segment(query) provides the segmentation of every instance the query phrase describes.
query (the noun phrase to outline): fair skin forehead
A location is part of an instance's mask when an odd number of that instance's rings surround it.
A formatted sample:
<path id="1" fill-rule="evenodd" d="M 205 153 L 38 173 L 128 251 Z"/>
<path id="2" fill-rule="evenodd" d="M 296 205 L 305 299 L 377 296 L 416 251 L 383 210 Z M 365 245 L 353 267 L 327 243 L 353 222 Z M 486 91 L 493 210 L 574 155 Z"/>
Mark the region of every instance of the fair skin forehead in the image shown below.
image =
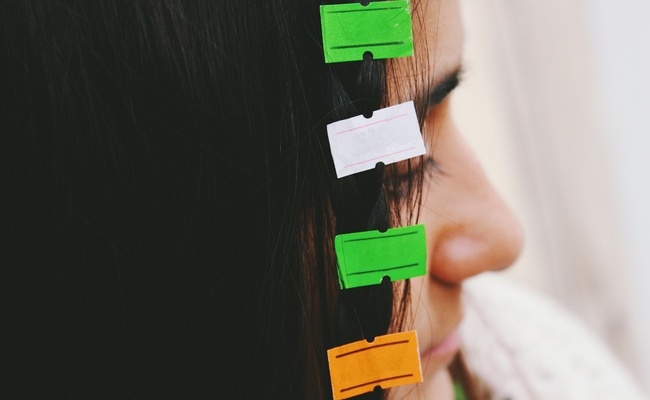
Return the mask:
<path id="1" fill-rule="evenodd" d="M 411 279 L 410 309 L 407 313 L 405 330 L 416 330 L 422 359 L 423 383 L 392 388 L 389 392 L 389 399 L 421 399 L 454 400 L 453 385 L 447 368 L 453 357 L 453 353 L 442 356 L 431 352 L 455 333 L 462 318 L 462 281 L 485 271 L 502 269 L 514 262 L 522 246 L 521 229 L 517 220 L 490 183 L 473 153 L 456 128 L 450 113 L 448 101 L 443 101 L 426 115 L 423 134 L 428 153 L 443 173 L 435 172 L 424 182 L 421 214 L 418 220 L 409 223 L 425 223 L 427 238 L 427 276 Z M 395 104 L 413 99 L 440 82 L 460 68 L 463 55 L 463 34 L 458 0 L 424 0 L 414 3 L 413 22 L 415 53 L 413 57 L 388 60 L 389 104 Z"/>
<path id="2" fill-rule="evenodd" d="M 460 68 L 463 56 L 463 42 L 464 38 L 458 0 L 423 0 L 412 4 L 414 40 L 414 56 L 388 60 L 388 80 L 390 103 L 396 103 L 414 99 L 428 83 L 437 84 L 448 75 Z"/>

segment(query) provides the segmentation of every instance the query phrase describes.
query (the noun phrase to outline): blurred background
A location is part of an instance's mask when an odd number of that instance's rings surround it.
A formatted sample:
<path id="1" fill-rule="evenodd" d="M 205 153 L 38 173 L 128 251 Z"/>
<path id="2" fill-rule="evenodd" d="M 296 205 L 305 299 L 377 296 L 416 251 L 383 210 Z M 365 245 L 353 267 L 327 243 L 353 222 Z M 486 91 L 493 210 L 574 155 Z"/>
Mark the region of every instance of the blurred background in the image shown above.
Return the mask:
<path id="1" fill-rule="evenodd" d="M 608 0 L 461 0 L 466 32 L 465 79 L 455 95 L 453 107 L 457 123 L 474 147 L 494 183 L 522 220 L 527 240 L 523 255 L 507 274 L 526 285 L 551 297 L 576 314 L 600 336 L 622 360 L 646 392 L 650 392 L 650 2 L 646 0 L 626 0 L 619 2 Z"/>

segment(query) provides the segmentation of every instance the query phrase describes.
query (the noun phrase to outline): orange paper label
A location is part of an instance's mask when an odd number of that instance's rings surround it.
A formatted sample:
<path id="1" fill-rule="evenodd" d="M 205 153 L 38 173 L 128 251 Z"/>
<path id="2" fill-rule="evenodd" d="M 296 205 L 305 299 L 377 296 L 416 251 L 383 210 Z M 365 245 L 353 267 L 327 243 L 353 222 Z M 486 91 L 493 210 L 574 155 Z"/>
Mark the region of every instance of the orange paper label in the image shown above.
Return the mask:
<path id="1" fill-rule="evenodd" d="M 422 376 L 416 331 L 410 331 L 376 337 L 372 343 L 362 340 L 328 350 L 328 357 L 334 400 L 345 399 L 372 391 L 377 385 L 384 389 L 395 386 L 422 382 Z"/>

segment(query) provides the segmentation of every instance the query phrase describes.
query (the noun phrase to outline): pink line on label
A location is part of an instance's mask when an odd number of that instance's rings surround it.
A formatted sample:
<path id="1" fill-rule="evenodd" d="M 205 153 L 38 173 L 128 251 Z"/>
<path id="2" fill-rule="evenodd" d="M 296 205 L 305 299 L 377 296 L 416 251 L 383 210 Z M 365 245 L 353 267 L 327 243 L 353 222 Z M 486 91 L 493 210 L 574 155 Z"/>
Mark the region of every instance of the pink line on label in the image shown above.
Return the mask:
<path id="1" fill-rule="evenodd" d="M 416 148 L 415 146 L 410 148 L 409 148 L 398 151 L 380 156 L 366 160 L 344 166 L 344 168 L 348 168 L 354 166 L 379 159 L 393 155 L 412 150 Z"/>
<path id="2" fill-rule="evenodd" d="M 374 125 L 393 120 L 408 115 L 405 113 L 403 114 L 397 115 L 383 120 L 377 121 L 364 125 L 349 129 L 345 130 L 335 133 L 337 135 L 344 133 L 346 133 L 371 126 Z"/>

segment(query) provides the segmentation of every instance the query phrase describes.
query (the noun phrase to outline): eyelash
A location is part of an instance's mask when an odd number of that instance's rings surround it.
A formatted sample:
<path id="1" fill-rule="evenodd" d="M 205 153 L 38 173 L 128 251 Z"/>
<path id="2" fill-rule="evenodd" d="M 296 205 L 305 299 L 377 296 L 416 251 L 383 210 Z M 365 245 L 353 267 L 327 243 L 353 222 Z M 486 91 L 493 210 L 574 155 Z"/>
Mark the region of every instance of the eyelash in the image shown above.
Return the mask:
<path id="1" fill-rule="evenodd" d="M 457 72 L 453 77 L 453 78 L 444 85 L 437 90 L 430 94 L 428 98 L 427 107 L 430 110 L 444 101 L 452 91 L 458 87 L 462 80 L 462 72 Z"/>

